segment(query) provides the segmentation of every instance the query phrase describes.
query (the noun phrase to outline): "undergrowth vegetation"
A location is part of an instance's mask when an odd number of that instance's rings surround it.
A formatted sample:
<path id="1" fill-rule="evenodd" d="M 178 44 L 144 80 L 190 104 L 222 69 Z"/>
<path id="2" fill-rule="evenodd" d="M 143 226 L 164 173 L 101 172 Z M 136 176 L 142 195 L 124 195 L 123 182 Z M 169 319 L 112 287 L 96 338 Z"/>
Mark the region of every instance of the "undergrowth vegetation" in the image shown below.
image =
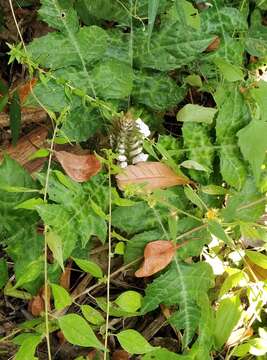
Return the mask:
<path id="1" fill-rule="evenodd" d="M 46 359 L 57 359 L 56 336 L 75 346 L 96 349 L 90 358 L 112 360 L 112 353 L 121 348 L 133 358 L 144 360 L 265 359 L 267 351 L 267 260 L 266 249 L 267 233 L 264 221 L 267 184 L 267 87 L 265 69 L 267 54 L 266 1 L 187 0 L 76 0 L 42 0 L 38 16 L 54 30 L 28 43 L 10 44 L 10 61 L 26 65 L 33 85 L 23 107 L 40 107 L 46 110 L 52 124 L 48 146 L 37 151 L 33 157 L 48 157 L 43 169 L 33 176 L 7 155 L 0 165 L 0 242 L 4 252 L 0 262 L 0 284 L 6 297 L 35 304 L 35 318 L 18 324 L 16 331 L 1 339 L 19 345 L 15 360 L 37 360 L 38 349 L 46 343 Z M 89 276 L 89 285 L 75 290 L 64 283 L 65 269 L 73 274 L 76 282 Z M 165 320 L 147 337 L 146 327 L 161 315 Z M 166 333 L 166 346 L 153 342 L 153 336 Z M 92 155 L 84 161 L 83 149 L 90 150 Z M 67 151 L 57 150 L 61 143 L 69 147 Z M 117 276 L 123 287 L 114 286 Z M 95 256 L 103 253 L 102 262 Z M 76 360 L 87 359 L 81 355 Z"/>

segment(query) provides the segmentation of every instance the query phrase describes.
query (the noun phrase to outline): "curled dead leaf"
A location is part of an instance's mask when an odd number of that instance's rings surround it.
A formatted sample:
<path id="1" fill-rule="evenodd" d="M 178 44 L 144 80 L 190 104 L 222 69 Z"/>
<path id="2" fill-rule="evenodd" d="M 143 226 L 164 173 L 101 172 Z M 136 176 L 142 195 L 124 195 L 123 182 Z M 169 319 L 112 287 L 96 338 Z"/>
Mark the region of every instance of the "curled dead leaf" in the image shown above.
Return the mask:
<path id="1" fill-rule="evenodd" d="M 95 155 L 91 154 L 79 155 L 74 154 L 64 151 L 55 151 L 55 155 L 57 159 L 69 177 L 73 180 L 77 182 L 84 182 L 88 180 L 99 172 L 101 168 L 101 164 Z"/>
<path id="2" fill-rule="evenodd" d="M 205 52 L 212 52 L 218 49 L 220 45 L 221 41 L 219 37 L 217 36 L 209 45 L 206 49 Z"/>
<path id="3" fill-rule="evenodd" d="M 28 310 L 32 315 L 37 317 L 41 315 L 42 312 L 44 311 L 45 307 L 44 301 L 41 295 L 39 293 L 38 295 L 33 297 L 28 304 Z"/>
<path id="4" fill-rule="evenodd" d="M 20 86 L 19 86 L 18 90 L 20 99 L 21 104 L 22 103 L 26 100 L 28 96 L 31 92 L 31 89 L 35 86 L 37 82 L 37 78 L 33 78 L 24 84 Z"/>
<path id="5" fill-rule="evenodd" d="M 66 267 L 65 266 L 65 271 L 61 274 L 60 279 L 60 280 L 59 284 L 68 291 L 70 288 L 70 278 L 72 266 L 72 261 L 69 261 Z"/>
<path id="6" fill-rule="evenodd" d="M 130 358 L 130 357 L 129 353 L 124 350 L 115 350 L 112 355 L 112 360 L 129 360 Z"/>
<path id="7" fill-rule="evenodd" d="M 173 242 L 164 240 L 156 240 L 158 241 L 153 241 L 146 245 L 144 252 L 144 261 L 141 267 L 135 273 L 135 277 L 147 277 L 152 275 L 163 269 L 171 262 L 176 250 L 176 246 Z"/>
<path id="8" fill-rule="evenodd" d="M 116 176 L 117 183 L 118 187 L 122 190 L 128 185 L 139 184 L 144 184 L 144 190 L 152 190 L 171 187 L 177 185 L 183 185 L 191 183 L 191 181 L 185 177 L 179 176 L 167 165 L 160 162 L 142 162 L 135 165 L 131 165 L 124 169 L 124 171 Z"/>

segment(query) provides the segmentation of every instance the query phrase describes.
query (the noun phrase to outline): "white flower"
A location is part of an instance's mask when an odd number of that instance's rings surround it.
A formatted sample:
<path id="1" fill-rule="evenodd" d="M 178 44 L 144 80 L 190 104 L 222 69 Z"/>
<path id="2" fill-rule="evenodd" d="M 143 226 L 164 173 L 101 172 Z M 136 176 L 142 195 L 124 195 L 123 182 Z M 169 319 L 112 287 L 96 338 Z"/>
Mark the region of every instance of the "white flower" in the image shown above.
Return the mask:
<path id="1" fill-rule="evenodd" d="M 135 157 L 133 158 L 132 163 L 135 164 L 139 163 L 140 162 L 145 162 L 148 158 L 148 154 L 141 153 L 139 154 Z"/>
<path id="2" fill-rule="evenodd" d="M 118 165 L 122 168 L 126 168 L 128 165 L 126 161 L 122 162 Z"/>
<path id="3" fill-rule="evenodd" d="M 128 158 L 124 155 L 120 155 L 119 154 L 118 159 L 120 162 L 125 162 L 127 159 Z"/>
<path id="4" fill-rule="evenodd" d="M 135 121 L 140 131 L 144 138 L 147 138 L 150 134 L 151 133 L 148 126 L 139 118 Z"/>

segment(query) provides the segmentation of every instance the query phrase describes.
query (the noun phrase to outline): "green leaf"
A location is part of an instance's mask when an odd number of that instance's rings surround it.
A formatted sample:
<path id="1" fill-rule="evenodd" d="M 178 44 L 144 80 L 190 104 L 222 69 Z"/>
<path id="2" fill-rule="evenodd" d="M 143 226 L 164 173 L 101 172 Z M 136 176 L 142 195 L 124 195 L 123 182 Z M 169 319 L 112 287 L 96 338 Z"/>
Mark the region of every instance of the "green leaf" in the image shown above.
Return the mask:
<path id="1" fill-rule="evenodd" d="M 89 324 L 80 316 L 76 314 L 68 314 L 58 319 L 59 325 L 67 341 L 72 344 L 84 347 L 92 347 L 98 349 L 104 350 L 105 349 L 103 345 L 97 338 Z"/>
<path id="2" fill-rule="evenodd" d="M 179 355 L 166 349 L 162 348 L 163 349 L 157 349 L 150 352 L 146 354 L 142 357 L 142 360 L 167 360 L 165 359 L 172 360 L 186 360 L 185 356 Z"/>
<path id="3" fill-rule="evenodd" d="M 179 12 L 181 8 L 182 7 L 184 18 L 186 24 L 197 30 L 200 30 L 201 20 L 201 19 L 197 10 L 189 1 L 183 0 L 176 0 L 176 7 Z"/>
<path id="4" fill-rule="evenodd" d="M 195 205 L 200 209 L 203 210 L 205 209 L 205 207 L 201 199 L 197 194 L 192 188 L 188 186 L 189 187 L 185 187 L 184 190 L 186 197 Z"/>
<path id="5" fill-rule="evenodd" d="M 259 57 L 265 57 L 267 52 L 267 31 L 266 27 L 262 24 L 262 18 L 261 13 L 259 9 L 255 9 L 251 16 L 251 24 L 246 40 L 246 49 L 249 53 L 251 55 Z"/>
<path id="6" fill-rule="evenodd" d="M 158 0 L 148 0 L 148 45 L 152 34 L 152 33 L 155 21 L 157 14 L 158 9 L 160 1 Z"/>
<path id="7" fill-rule="evenodd" d="M 24 270 L 24 274 L 21 276 L 19 278 L 14 287 L 15 289 L 22 286 L 23 285 L 33 281 L 42 273 L 43 269 L 43 259 L 40 259 L 30 262 Z"/>
<path id="8" fill-rule="evenodd" d="M 166 272 L 147 286 L 142 308 L 141 311 L 144 314 L 155 309 L 161 302 L 167 306 L 171 306 L 175 304 L 179 305 L 179 309 L 175 314 L 172 324 L 178 329 L 184 329 L 183 344 L 184 348 L 190 342 L 195 332 L 199 322 L 201 312 L 199 307 L 197 305 L 197 300 L 207 292 L 209 288 L 213 286 L 213 276 L 211 267 L 205 263 L 200 263 L 186 264 L 176 260 L 172 264 Z"/>
<path id="9" fill-rule="evenodd" d="M 185 83 L 190 85 L 194 87 L 202 87 L 202 80 L 200 76 L 195 74 L 191 74 L 193 75 L 189 75 L 184 79 Z"/>
<path id="10" fill-rule="evenodd" d="M 28 360 L 32 360 L 36 359 L 34 356 L 36 349 L 36 348 L 38 345 L 42 340 L 42 335 L 32 334 L 27 334 L 27 336 L 25 337 L 23 342 L 22 342 L 18 352 L 16 353 L 15 360 L 23 360 L 27 359 Z"/>
<path id="11" fill-rule="evenodd" d="M 71 66 L 78 66 L 82 67 L 82 64 L 91 64 L 100 59 L 105 53 L 107 45 L 107 35 L 104 30 L 96 26 L 92 26 L 80 28 L 78 32 L 74 34 L 68 34 L 68 36 L 55 32 L 51 32 L 44 36 L 34 39 L 27 47 L 27 49 L 34 61 L 38 62 L 42 66 L 54 69 Z M 84 79 L 90 82 L 88 73 L 84 71 Z M 91 47 L 87 47 L 89 43 Z M 57 52 L 53 50 L 57 48 Z M 35 88 L 34 93 L 37 92 Z"/>
<path id="12" fill-rule="evenodd" d="M 19 137 L 21 125 L 21 111 L 20 100 L 19 96 L 18 91 L 15 91 L 12 98 L 9 108 L 10 122 L 10 126 L 12 138 L 12 145 L 16 145 L 17 142 Z"/>
<path id="13" fill-rule="evenodd" d="M 232 241 L 225 232 L 222 226 L 218 221 L 214 220 L 209 220 L 208 223 L 208 228 L 211 233 L 219 239 L 225 242 L 226 244 L 231 246 L 232 242 Z"/>
<path id="14" fill-rule="evenodd" d="M 237 137 L 238 135 L 238 143 L 244 157 L 250 164 L 257 183 L 258 183 L 260 178 L 261 172 L 261 166 L 264 162 L 265 156 L 267 149 L 267 141 L 266 143 L 267 135 L 267 123 L 262 121 L 256 121 L 254 120 L 248 125 L 244 128 L 238 132 Z"/>
<path id="15" fill-rule="evenodd" d="M 8 94 L 4 94 L 6 95 L 0 96 L 0 112 L 2 112 L 7 104 L 9 99 L 9 95 Z"/>
<path id="16" fill-rule="evenodd" d="M 215 324 L 215 344 L 217 349 L 220 349 L 226 342 L 231 334 L 232 331 L 237 324 L 242 314 L 241 302 L 240 301 L 239 296 L 231 296 L 233 297 L 221 300 L 218 309 L 216 313 Z M 227 314 L 227 316 L 224 315 Z"/>
<path id="17" fill-rule="evenodd" d="M 217 111 L 217 109 L 191 104 L 186 104 L 177 114 L 177 120 L 183 122 L 198 122 L 202 123 L 211 124 L 215 115 Z"/>
<path id="18" fill-rule="evenodd" d="M 244 76 L 243 72 L 241 68 L 235 65 L 230 64 L 230 63 L 225 60 L 221 58 L 216 58 L 215 57 L 214 62 L 219 69 L 222 74 L 227 81 L 232 82 L 243 80 Z"/>
<path id="19" fill-rule="evenodd" d="M 42 5 L 38 12 L 42 20 L 44 21 L 51 27 L 66 33 L 66 34 L 78 31 L 79 25 L 79 21 L 76 12 L 72 7 L 71 3 L 67 1 L 49 0 L 42 0 L 41 3 Z"/>
<path id="20" fill-rule="evenodd" d="M 61 286 L 56 284 L 52 284 L 51 282 L 52 293 L 54 298 L 54 303 L 56 311 L 57 310 L 61 310 L 71 305 L 72 303 L 72 299 L 68 292 Z"/>
<path id="21" fill-rule="evenodd" d="M 122 309 L 125 311 L 130 312 L 136 312 L 141 307 L 142 295 L 135 291 L 133 291 L 129 290 L 131 291 L 126 291 L 118 296 L 114 302 Z"/>
<path id="22" fill-rule="evenodd" d="M 110 301 L 109 308 L 109 312 L 110 316 L 119 317 L 123 317 L 127 318 L 130 317 L 135 316 L 138 314 L 136 313 L 130 313 L 127 311 L 123 310 L 120 308 L 115 304 L 111 302 Z M 100 309 L 106 313 L 107 313 L 107 305 L 106 298 L 104 297 L 98 297 L 97 299 L 96 297 L 96 302 Z"/>
<path id="23" fill-rule="evenodd" d="M 267 269 L 267 256 L 258 252 L 250 250 L 246 250 L 245 252 L 249 259 L 255 264 L 259 266 L 264 269 Z"/>
<path id="24" fill-rule="evenodd" d="M 45 203 L 43 199 L 41 198 L 33 198 L 26 200 L 23 202 L 14 207 L 14 209 L 20 209 L 35 210 L 36 205 L 40 205 Z"/>
<path id="25" fill-rule="evenodd" d="M 92 80 L 96 91 L 97 95 L 106 99 L 114 99 L 127 98 L 130 94 L 132 90 L 133 84 L 133 72 L 130 66 L 124 63 L 114 60 L 108 60 L 102 62 L 95 66 L 91 73 Z"/>
<path id="26" fill-rule="evenodd" d="M 257 85 L 249 90 L 249 92 L 252 97 L 255 101 L 260 110 L 260 114 L 261 120 L 262 120 L 266 121 L 267 117 L 267 104 L 266 99 L 267 85 L 266 81 L 260 80 L 262 81 L 257 82 Z"/>
<path id="27" fill-rule="evenodd" d="M 148 352 L 153 351 L 155 348 L 149 344 L 143 336 L 138 332 L 134 330 L 131 329 L 122 331 L 116 335 L 120 344 L 123 349 L 131 354 L 144 354 Z"/>
<path id="28" fill-rule="evenodd" d="M 0 289 L 1 289 L 5 286 L 7 282 L 9 277 L 8 274 L 8 269 L 7 262 L 4 258 L 0 259 Z"/>
<path id="29" fill-rule="evenodd" d="M 84 271 L 89 273 L 95 277 L 100 278 L 104 277 L 103 276 L 103 273 L 101 268 L 95 262 L 84 259 L 79 259 L 74 257 L 73 259 L 78 266 Z"/>
<path id="30" fill-rule="evenodd" d="M 124 255 L 125 249 L 125 243 L 123 242 L 118 242 L 115 247 L 114 252 L 115 254 L 120 255 Z"/>
<path id="31" fill-rule="evenodd" d="M 168 76 L 164 74 L 158 74 L 154 73 L 153 75 L 143 72 L 135 72 L 132 94 L 133 99 L 137 102 L 145 105 L 156 111 L 163 111 L 175 106 L 182 101 L 185 96 L 185 89 L 177 86 L 176 82 Z"/>
<path id="32" fill-rule="evenodd" d="M 46 237 L 47 244 L 52 253 L 55 260 L 57 261 L 61 268 L 64 273 L 63 251 L 62 242 L 62 240 L 60 236 L 59 236 L 54 232 L 50 230 L 50 231 L 47 232 Z"/>
<path id="33" fill-rule="evenodd" d="M 105 323 L 105 320 L 101 313 L 89 305 L 82 305 L 81 308 L 82 313 L 86 320 L 93 324 L 94 325 L 99 325 L 99 326 Z"/>
<path id="34" fill-rule="evenodd" d="M 41 158 L 48 157 L 50 153 L 48 149 L 42 148 L 40 149 L 39 149 L 32 154 L 29 158 L 29 160 L 31 160 Z"/>

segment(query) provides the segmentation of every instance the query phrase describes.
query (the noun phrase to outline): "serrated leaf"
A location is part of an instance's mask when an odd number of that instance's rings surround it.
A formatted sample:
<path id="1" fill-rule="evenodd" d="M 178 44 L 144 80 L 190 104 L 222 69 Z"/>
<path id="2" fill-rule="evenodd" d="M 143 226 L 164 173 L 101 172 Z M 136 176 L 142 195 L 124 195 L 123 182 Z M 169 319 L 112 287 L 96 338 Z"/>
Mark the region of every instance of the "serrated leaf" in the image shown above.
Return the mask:
<path id="1" fill-rule="evenodd" d="M 45 67 L 53 69 L 57 69 L 70 66 L 82 66 L 82 61 L 86 64 L 90 64 L 100 59 L 106 51 L 107 43 L 107 35 L 104 30 L 96 26 L 92 26 L 80 28 L 78 32 L 68 37 L 62 33 L 53 32 L 39 38 L 34 39 L 26 48 L 36 62 Z M 84 72 L 84 78 L 88 80 L 88 73 Z M 33 89 L 36 94 L 38 85 Z M 90 43 L 90 47 L 88 47 L 88 43 Z"/>
<path id="2" fill-rule="evenodd" d="M 126 168 L 122 173 L 116 176 L 118 187 L 123 190 L 127 185 L 139 184 L 144 185 L 146 190 L 152 190 L 171 187 L 177 185 L 182 185 L 189 184 L 190 180 L 177 175 L 171 168 L 164 164 L 159 162 L 142 162 L 136 165 L 131 165 Z"/>
<path id="3" fill-rule="evenodd" d="M 184 99 L 186 90 L 182 87 L 179 87 L 170 77 L 164 74 L 153 74 L 153 75 L 143 72 L 136 72 L 134 77 L 133 88 L 131 96 L 132 96 L 134 100 L 149 107 L 154 110 L 159 111 L 166 110 L 176 105 Z"/>
<path id="4" fill-rule="evenodd" d="M 191 340 L 198 324 L 199 314 L 199 309 L 196 303 L 197 299 L 206 293 L 209 288 L 213 285 L 213 278 L 211 266 L 201 262 L 188 265 L 189 264 L 180 263 L 178 260 L 173 262 L 170 268 L 162 275 L 155 280 L 147 287 L 141 311 L 144 314 L 155 309 L 158 305 L 162 303 L 168 306 L 176 304 L 179 305 L 179 311 L 177 314 L 178 318 L 180 313 L 178 329 L 185 329 L 183 343 L 185 347 Z"/>
<path id="5" fill-rule="evenodd" d="M 216 313 L 215 324 L 215 340 L 216 348 L 219 349 L 225 344 L 235 326 L 236 326 L 242 314 L 241 302 L 240 301 L 239 296 L 232 296 L 232 297 L 221 300 L 218 308 Z M 224 315 L 227 314 L 227 317 Z"/>
<path id="6" fill-rule="evenodd" d="M 76 314 L 68 314 L 58 319 L 59 325 L 67 341 L 74 345 L 85 347 L 95 347 L 93 348 L 104 350 L 104 346 L 97 338 L 89 324 L 80 316 Z"/>
<path id="7" fill-rule="evenodd" d="M 101 325 L 105 323 L 105 319 L 104 318 L 99 311 L 98 311 L 91 306 L 89 305 L 82 305 L 81 307 L 82 313 L 86 320 L 95 325 Z"/>
<path id="8" fill-rule="evenodd" d="M 118 305 L 121 309 L 130 313 L 136 312 L 141 307 L 142 295 L 135 291 L 129 290 L 130 291 L 126 291 L 119 295 L 114 302 Z"/>
<path id="9" fill-rule="evenodd" d="M 126 330 L 119 332 L 116 336 L 122 348 L 131 354 L 144 354 L 148 352 L 153 351 L 155 348 L 149 344 L 145 338 L 138 332 L 136 330 L 128 329 L 130 330 Z"/>
<path id="10" fill-rule="evenodd" d="M 95 262 L 84 259 L 79 259 L 74 257 L 73 259 L 78 266 L 84 271 L 89 273 L 95 277 L 100 278 L 104 277 L 103 276 L 103 273 L 101 268 Z"/>
<path id="11" fill-rule="evenodd" d="M 254 120 L 248 125 L 246 127 L 239 131 L 237 135 L 239 140 L 238 141 L 239 146 L 244 157 L 250 164 L 257 183 L 259 181 L 261 173 L 261 166 L 263 163 L 266 155 L 267 147 L 267 123 L 263 121 L 256 121 Z"/>
<path id="12" fill-rule="evenodd" d="M 21 125 L 21 111 L 20 100 L 18 92 L 19 91 L 15 91 L 12 98 L 9 108 L 10 118 L 10 126 L 12 138 L 12 145 L 16 145 L 17 141 L 18 141 Z"/>
<path id="13" fill-rule="evenodd" d="M 186 104 L 177 114 L 177 120 L 183 122 L 197 122 L 211 124 L 216 113 L 217 113 L 217 109 L 191 104 Z"/>
<path id="14" fill-rule="evenodd" d="M 71 305 L 72 303 L 72 299 L 68 292 L 61 286 L 60 285 L 54 284 L 51 283 L 50 285 L 52 289 L 52 293 L 54 298 L 54 303 L 56 311 L 57 310 L 61 310 Z"/>
<path id="15" fill-rule="evenodd" d="M 262 18 L 261 13 L 259 9 L 255 9 L 251 16 L 251 25 L 249 29 L 249 31 L 246 38 L 246 49 L 249 53 L 251 55 L 259 57 L 264 57 L 266 56 L 267 48 L 267 31 L 266 27 L 262 24 Z"/>

